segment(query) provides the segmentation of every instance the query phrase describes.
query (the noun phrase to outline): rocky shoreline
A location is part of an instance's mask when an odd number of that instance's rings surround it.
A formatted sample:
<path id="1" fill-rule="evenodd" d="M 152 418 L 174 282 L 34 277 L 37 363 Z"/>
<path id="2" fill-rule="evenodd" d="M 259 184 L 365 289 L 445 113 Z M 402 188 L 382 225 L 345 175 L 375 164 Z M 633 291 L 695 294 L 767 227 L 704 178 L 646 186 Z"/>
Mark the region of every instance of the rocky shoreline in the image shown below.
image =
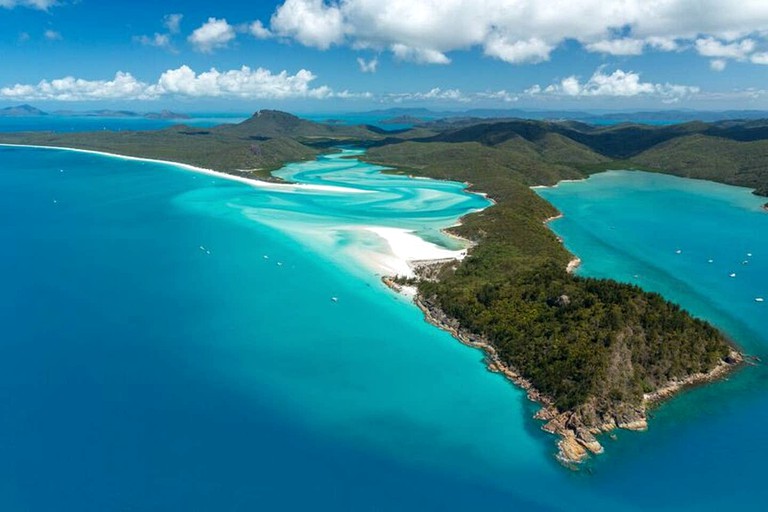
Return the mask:
<path id="1" fill-rule="evenodd" d="M 576 257 L 574 259 L 570 260 L 566 268 L 566 272 L 571 273 L 575 272 L 577 268 L 581 265 L 582 262 L 580 258 Z"/>
<path id="2" fill-rule="evenodd" d="M 575 467 L 593 454 L 603 453 L 604 448 L 595 436 L 619 429 L 639 431 L 648 429 L 647 412 L 650 407 L 670 398 L 685 388 L 721 379 L 744 361 L 743 355 L 733 349 L 728 357 L 709 372 L 694 374 L 682 380 L 669 382 L 663 387 L 644 395 L 642 404 L 636 407 L 629 407 L 610 417 L 596 418 L 590 408 L 585 406 L 573 411 L 559 411 L 553 400 L 535 388 L 533 384 L 504 362 L 490 341 L 461 327 L 458 321 L 446 315 L 434 301 L 421 295 L 415 285 L 403 285 L 386 276 L 382 281 L 395 291 L 412 296 L 415 303 L 424 314 L 426 321 L 451 334 L 463 344 L 484 351 L 486 366 L 490 371 L 504 375 L 510 381 L 525 391 L 528 399 L 539 404 L 541 408 L 533 417 L 544 422 L 541 429 L 559 437 L 557 459 L 567 467 Z M 436 272 L 446 261 L 418 262 L 417 274 L 427 273 L 426 278 L 434 278 Z"/>

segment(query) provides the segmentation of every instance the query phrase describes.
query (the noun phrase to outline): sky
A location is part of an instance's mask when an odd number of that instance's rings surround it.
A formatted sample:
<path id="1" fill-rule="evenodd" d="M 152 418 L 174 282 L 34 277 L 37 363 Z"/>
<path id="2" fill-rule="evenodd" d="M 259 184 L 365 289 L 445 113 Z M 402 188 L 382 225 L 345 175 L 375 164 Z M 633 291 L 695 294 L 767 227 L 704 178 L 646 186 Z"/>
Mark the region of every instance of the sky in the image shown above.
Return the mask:
<path id="1" fill-rule="evenodd" d="M 304 112 L 349 112 L 398 107 L 419 107 L 447 110 L 520 108 L 554 110 L 768 109 L 768 0 L 266 0 L 244 1 L 156 0 L 0 0 L 0 107 L 29 103 L 42 108 L 72 109 L 91 108 L 169 109 L 245 112 L 261 108 L 279 108 Z"/>

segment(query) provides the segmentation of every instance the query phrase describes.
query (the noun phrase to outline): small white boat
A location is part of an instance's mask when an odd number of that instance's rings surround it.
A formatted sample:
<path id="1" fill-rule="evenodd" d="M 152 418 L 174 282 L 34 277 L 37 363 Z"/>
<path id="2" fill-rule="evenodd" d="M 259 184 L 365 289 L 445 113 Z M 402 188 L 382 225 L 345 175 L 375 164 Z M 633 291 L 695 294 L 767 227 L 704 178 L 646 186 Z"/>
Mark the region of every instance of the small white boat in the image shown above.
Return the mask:
<path id="1" fill-rule="evenodd" d="M 680 254 L 682 254 L 682 250 L 679 249 L 674 252 L 679 255 Z"/>
<path id="2" fill-rule="evenodd" d="M 759 302 L 764 302 L 764 298 L 760 297 L 758 297 L 754 299 L 756 300 L 754 301 Z"/>
<path id="3" fill-rule="evenodd" d="M 710 264 L 714 262 L 714 261 L 713 259 L 709 259 L 708 262 L 709 264 L 710 262 Z"/>
<path id="4" fill-rule="evenodd" d="M 265 259 L 269 259 L 269 256 L 268 255 L 264 255 L 263 258 Z"/>
<path id="5" fill-rule="evenodd" d="M 331 301 L 334 302 L 338 302 L 338 298 L 336 297 L 331 297 Z"/>
<path id="6" fill-rule="evenodd" d="M 752 257 L 752 253 L 747 253 L 747 257 Z"/>
<path id="7" fill-rule="evenodd" d="M 729 274 L 729 277 L 734 278 L 736 277 L 736 273 L 733 273 Z"/>
<path id="8" fill-rule="evenodd" d="M 284 264 L 281 262 L 277 262 L 278 267 L 279 266 L 281 266 Z"/>

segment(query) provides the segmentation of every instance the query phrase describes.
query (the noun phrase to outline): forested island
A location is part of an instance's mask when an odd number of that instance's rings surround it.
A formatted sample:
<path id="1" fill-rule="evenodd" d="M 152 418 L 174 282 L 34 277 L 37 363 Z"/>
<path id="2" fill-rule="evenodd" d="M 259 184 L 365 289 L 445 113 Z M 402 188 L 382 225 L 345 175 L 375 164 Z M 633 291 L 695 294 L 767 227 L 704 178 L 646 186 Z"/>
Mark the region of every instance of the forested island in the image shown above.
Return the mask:
<path id="1" fill-rule="evenodd" d="M 560 458 L 571 463 L 603 450 L 594 435 L 616 428 L 645 429 L 647 407 L 684 386 L 720 377 L 741 362 L 743 358 L 720 331 L 657 295 L 628 284 L 576 277 L 565 269 L 573 258 L 544 223 L 559 213 L 529 187 L 554 184 L 563 179 L 577 179 L 608 169 L 641 169 L 750 187 L 764 195 L 768 194 L 768 121 L 695 122 L 663 127 L 629 124 L 601 128 L 575 122 L 554 122 L 513 119 L 464 119 L 433 121 L 408 130 L 390 132 L 371 126 L 321 125 L 278 111 L 261 111 L 242 123 L 203 129 L 181 125 L 150 132 L 44 133 L 0 134 L 0 142 L 79 148 L 180 162 L 257 179 L 273 179 L 270 172 L 289 162 L 313 158 L 342 144 L 368 148 L 364 159 L 408 174 L 468 182 L 473 190 L 486 193 L 496 204 L 467 218 L 451 232 L 474 242 L 466 260 L 433 265 L 410 283 L 418 287 L 416 300 L 430 321 L 454 333 L 461 341 L 486 350 L 489 366 L 527 389 L 529 396 L 544 406 L 537 416 L 546 421 L 545 429 L 560 436 Z"/>

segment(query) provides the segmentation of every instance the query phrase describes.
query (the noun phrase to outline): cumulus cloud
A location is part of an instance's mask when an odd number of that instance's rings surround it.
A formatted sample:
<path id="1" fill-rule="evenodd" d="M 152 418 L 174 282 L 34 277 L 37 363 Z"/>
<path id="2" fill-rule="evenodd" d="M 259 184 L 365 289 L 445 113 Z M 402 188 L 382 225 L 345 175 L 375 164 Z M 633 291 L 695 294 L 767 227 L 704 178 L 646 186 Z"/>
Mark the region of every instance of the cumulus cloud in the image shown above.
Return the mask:
<path id="1" fill-rule="evenodd" d="M 590 52 L 603 53 L 622 56 L 633 55 L 641 55 L 646 44 L 644 40 L 629 38 L 624 38 L 620 39 L 603 40 L 588 44 L 584 47 Z"/>
<path id="2" fill-rule="evenodd" d="M 133 37 L 134 41 L 146 46 L 150 46 L 159 48 L 163 48 L 175 53 L 176 51 L 172 43 L 172 37 L 180 32 L 180 23 L 183 18 L 183 14 L 169 14 L 163 17 L 163 26 L 167 29 L 167 33 L 161 33 L 155 32 L 152 36 L 144 35 Z"/>
<path id="3" fill-rule="evenodd" d="M 215 97 L 261 99 L 281 99 L 302 97 L 321 98 L 329 96 L 332 91 L 324 86 L 313 88 L 309 85 L 317 78 L 311 71 L 303 69 L 292 76 L 285 71 L 275 74 L 268 70 L 261 68 L 253 70 L 245 65 L 239 69 L 220 72 L 214 68 L 198 74 L 186 65 L 176 69 L 164 72 L 153 90 L 157 95 L 165 95 L 169 94 L 192 97 Z"/>
<path id="4" fill-rule="evenodd" d="M 644 42 L 647 46 L 660 51 L 669 52 L 677 51 L 681 49 L 681 46 L 676 39 L 672 37 L 660 36 L 651 36 L 646 38 Z"/>
<path id="5" fill-rule="evenodd" d="M 737 60 L 745 60 L 747 56 L 755 50 L 756 46 L 755 41 L 751 39 L 745 39 L 741 41 L 729 43 L 725 43 L 710 37 L 696 40 L 695 45 L 697 52 L 704 57 L 727 58 Z"/>
<path id="6" fill-rule="evenodd" d="M 335 98 L 344 99 L 350 99 L 354 100 L 361 99 L 370 99 L 374 98 L 373 93 L 369 92 L 353 92 L 346 90 L 338 92 L 331 93 L 331 97 Z"/>
<path id="7" fill-rule="evenodd" d="M 514 40 L 500 34 L 496 34 L 489 37 L 485 44 L 485 54 L 499 59 L 503 61 L 516 64 L 527 63 L 537 63 L 548 60 L 550 53 L 554 50 L 554 45 L 547 43 L 539 38 L 533 38 L 526 40 Z"/>
<path id="8" fill-rule="evenodd" d="M 455 101 L 465 103 L 472 100 L 465 95 L 458 89 L 449 89 L 445 90 L 436 87 L 426 92 L 402 93 L 394 93 L 386 94 L 383 98 L 384 101 L 390 101 L 395 103 L 436 100 L 439 101 Z"/>
<path id="9" fill-rule="evenodd" d="M 488 101 L 496 103 L 501 102 L 508 103 L 518 101 L 519 97 L 517 94 L 511 93 L 505 90 L 476 92 L 465 92 L 455 88 L 445 89 L 436 87 L 424 92 L 387 93 L 374 98 L 383 103 L 416 103 L 420 102 L 435 103 L 459 103 L 464 104 L 478 102 Z M 373 97 L 369 92 L 367 97 Z"/>
<path id="10" fill-rule="evenodd" d="M 625 0 L 619 1 L 589 0 L 432 0 L 285 0 L 276 9 L 267 27 L 259 25 L 277 37 L 324 50 L 334 45 L 348 45 L 356 49 L 390 50 L 399 59 L 434 64 L 450 63 L 450 52 L 478 47 L 489 57 L 516 64 L 541 62 L 549 59 L 552 52 L 566 40 L 578 41 L 587 51 L 619 55 L 638 55 L 647 50 L 674 51 L 694 47 L 705 57 L 736 58 L 723 55 L 705 55 L 717 51 L 711 40 L 745 53 L 751 52 L 744 40 L 754 37 L 764 38 L 768 31 L 768 1 L 754 0 L 736 3 L 731 0 Z"/>
<path id="11" fill-rule="evenodd" d="M 0 7 L 10 9 L 17 7 L 26 7 L 41 10 L 48 10 L 52 6 L 57 5 L 57 0 L 0 0 Z"/>
<path id="12" fill-rule="evenodd" d="M 164 34 L 156 33 L 152 36 L 143 35 L 135 38 L 135 40 L 141 44 L 146 46 L 150 46 L 162 48 L 171 48 L 171 39 L 169 34 Z"/>
<path id="13" fill-rule="evenodd" d="M 44 38 L 50 41 L 55 41 L 63 39 L 61 33 L 51 29 L 49 29 L 44 31 Z"/>
<path id="14" fill-rule="evenodd" d="M 451 61 L 446 55 L 436 50 L 412 47 L 401 44 L 393 44 L 390 49 L 397 59 L 410 61 L 419 63 L 436 64 L 449 64 Z"/>
<path id="15" fill-rule="evenodd" d="M 539 85 L 535 85 L 525 91 L 528 95 L 544 94 L 549 95 L 577 97 L 593 97 L 597 96 L 612 97 L 656 96 L 665 101 L 676 101 L 684 97 L 690 96 L 699 92 L 699 88 L 694 86 L 655 83 L 642 81 L 638 73 L 617 70 L 610 74 L 604 73 L 602 69 L 598 69 L 587 81 L 583 82 L 576 76 L 567 77 L 559 82 L 543 88 Z"/>
<path id="16" fill-rule="evenodd" d="M 217 49 L 226 47 L 236 36 L 235 28 L 224 19 L 217 19 L 211 16 L 207 22 L 193 31 L 187 40 L 199 51 L 205 53 L 210 53 Z"/>
<path id="17" fill-rule="evenodd" d="M 307 46 L 312 46 L 322 49 L 326 49 L 343 41 L 345 29 L 343 16 L 340 8 L 335 5 L 326 5 L 323 0 L 288 0 L 279 7 L 271 18 L 272 31 L 284 37 L 290 37 Z"/>
<path id="18" fill-rule="evenodd" d="M 710 61 L 710 67 L 713 71 L 717 71 L 718 72 L 722 71 L 726 68 L 727 64 L 727 61 L 723 59 L 714 59 Z"/>
<path id="19" fill-rule="evenodd" d="M 358 56 L 357 61 L 360 70 L 364 73 L 375 73 L 377 69 L 378 63 L 378 59 L 374 58 L 368 61 Z"/>
<path id="20" fill-rule="evenodd" d="M 170 34 L 178 34 L 180 31 L 180 24 L 183 18 L 183 14 L 174 13 L 176 14 L 169 14 L 164 17 L 164 25 Z"/>
<path id="21" fill-rule="evenodd" d="M 482 100 L 493 100 L 506 102 L 506 103 L 518 101 L 519 97 L 517 94 L 510 93 L 505 90 L 498 90 L 500 91 L 481 92 L 475 94 L 475 97 Z"/>
<path id="22" fill-rule="evenodd" d="M 69 77 L 48 81 L 44 79 L 35 85 L 27 85 L 19 84 L 9 87 L 0 88 L 0 98 L 26 101 L 43 100 L 75 101 L 116 99 L 154 99 L 154 94 L 148 90 L 147 84 L 138 81 L 129 73 L 118 72 L 112 80 L 88 80 Z"/>
<path id="23" fill-rule="evenodd" d="M 334 96 L 333 90 L 326 86 L 312 87 L 316 77 L 312 72 L 303 69 L 292 75 L 285 71 L 274 73 L 263 68 L 253 69 L 246 66 L 237 69 L 220 72 L 214 68 L 199 74 L 184 64 L 180 68 L 164 71 L 156 82 L 151 84 L 138 80 L 129 73 L 118 72 L 112 80 L 88 80 L 70 77 L 53 80 L 43 80 L 36 84 L 18 84 L 0 89 L 0 99 L 27 101 L 43 100 L 70 101 L 103 100 L 150 100 L 167 97 L 262 99 L 323 98 Z"/>
<path id="24" fill-rule="evenodd" d="M 261 21 L 257 20 L 249 25 L 248 29 L 249 33 L 258 39 L 267 39 L 273 36 L 270 30 L 263 25 Z"/>

